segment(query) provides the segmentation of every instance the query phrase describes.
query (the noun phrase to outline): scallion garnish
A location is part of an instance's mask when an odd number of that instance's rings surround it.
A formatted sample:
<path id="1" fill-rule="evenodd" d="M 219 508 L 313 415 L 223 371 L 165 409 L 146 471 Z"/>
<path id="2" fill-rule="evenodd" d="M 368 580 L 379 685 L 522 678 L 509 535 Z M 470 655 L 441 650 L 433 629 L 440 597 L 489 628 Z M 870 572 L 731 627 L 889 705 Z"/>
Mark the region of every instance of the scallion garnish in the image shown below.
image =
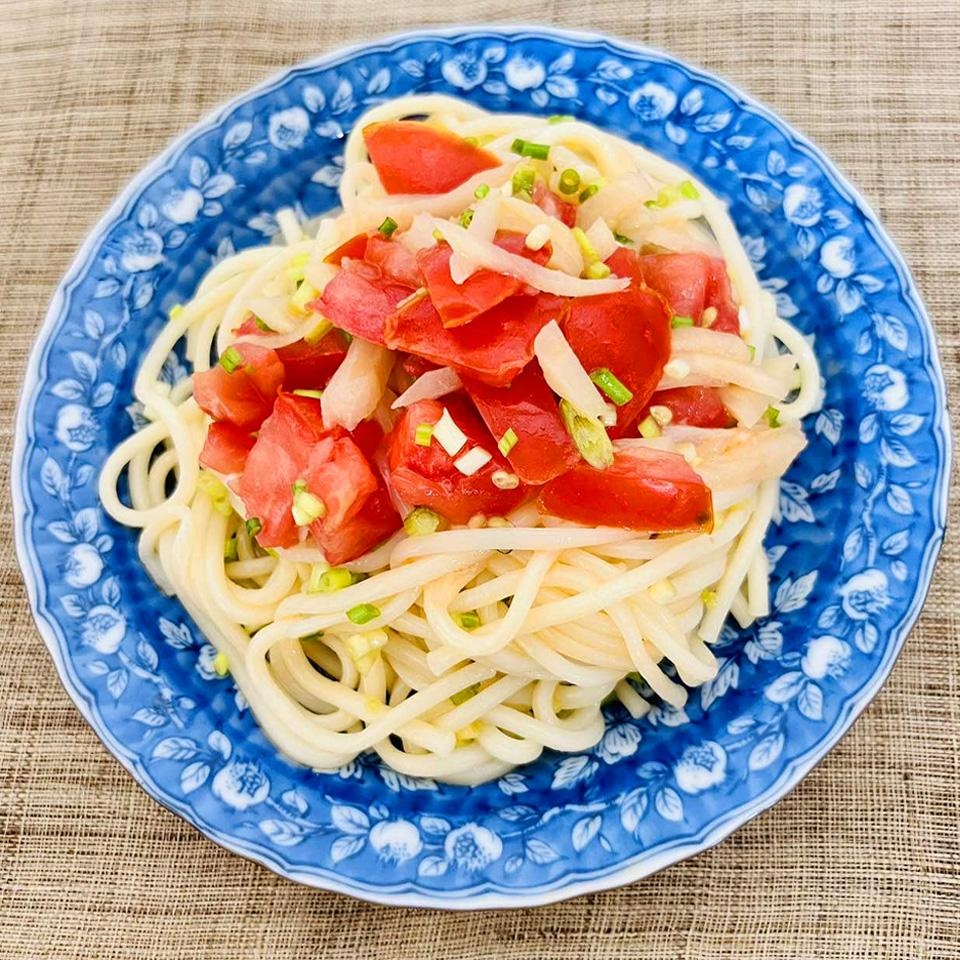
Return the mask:
<path id="1" fill-rule="evenodd" d="M 321 399 L 323 394 L 321 390 L 309 389 L 301 389 L 299 388 L 292 391 L 293 394 L 299 396 L 317 399 Z"/>
<path id="2" fill-rule="evenodd" d="M 398 224 L 394 219 L 387 215 L 378 228 L 378 232 L 385 237 L 388 238 L 397 230 Z"/>
<path id="3" fill-rule="evenodd" d="M 238 555 L 237 541 L 235 537 L 232 537 L 226 541 L 224 549 L 224 560 L 227 562 L 237 561 Z"/>
<path id="4" fill-rule="evenodd" d="M 633 399 L 633 393 L 607 368 L 598 368 L 590 373 L 590 379 L 615 405 L 622 406 Z"/>
<path id="5" fill-rule="evenodd" d="M 598 192 L 600 188 L 598 184 L 594 183 L 586 187 L 579 195 L 579 199 L 580 203 L 584 203 Z"/>
<path id="6" fill-rule="evenodd" d="M 611 270 L 607 264 L 597 261 L 588 265 L 584 272 L 585 279 L 604 279 L 610 276 Z"/>
<path id="7" fill-rule="evenodd" d="M 424 536 L 435 532 L 440 528 L 441 522 L 440 516 L 429 508 L 418 507 L 411 511 L 404 519 L 404 528 L 406 533 L 411 536 Z"/>
<path id="8" fill-rule="evenodd" d="M 489 194 L 490 190 L 490 186 L 484 183 L 479 185 L 475 190 L 474 193 L 475 198 L 479 200 L 485 198 Z"/>
<path id="9" fill-rule="evenodd" d="M 510 452 L 519 440 L 518 436 L 512 427 L 507 429 L 498 442 L 498 448 L 503 456 L 508 456 Z"/>
<path id="10" fill-rule="evenodd" d="M 769 405 L 764 413 L 764 417 L 766 421 L 771 428 L 777 428 L 781 426 L 779 418 L 780 416 L 780 411 L 775 407 Z"/>
<path id="11" fill-rule="evenodd" d="M 525 199 L 531 199 L 535 184 L 535 174 L 534 170 L 528 167 L 519 167 L 514 171 L 511 182 L 513 196 L 519 196 Z"/>
<path id="12" fill-rule="evenodd" d="M 229 673 L 229 662 L 226 654 L 221 651 L 216 654 L 213 663 L 213 670 L 218 677 L 225 678 Z"/>
<path id="13" fill-rule="evenodd" d="M 249 537 L 254 537 L 262 531 L 262 524 L 259 518 L 253 517 L 246 520 L 245 527 L 246 531 Z"/>
<path id="14" fill-rule="evenodd" d="M 590 264 L 596 262 L 600 259 L 599 254 L 584 231 L 579 227 L 574 227 L 571 231 L 579 247 L 583 258 L 586 264 Z"/>
<path id="15" fill-rule="evenodd" d="M 481 621 L 479 615 L 475 612 L 470 611 L 459 614 L 457 618 L 460 626 L 465 630 L 471 630 L 475 629 L 481 625 Z"/>
<path id="16" fill-rule="evenodd" d="M 257 328 L 262 332 L 267 333 L 271 333 L 276 332 L 258 316 L 254 315 L 253 319 Z"/>
<path id="17" fill-rule="evenodd" d="M 168 315 L 168 319 L 172 321 L 178 318 L 182 314 L 184 309 L 183 305 L 178 303 L 173 306 L 170 310 Z"/>
<path id="18" fill-rule="evenodd" d="M 327 509 L 323 500 L 308 490 L 306 481 L 298 480 L 292 485 L 293 495 L 293 501 L 291 512 L 296 526 L 307 526 L 317 520 L 326 516 Z"/>
<path id="19" fill-rule="evenodd" d="M 472 222 L 474 215 L 474 209 L 467 207 L 461 214 L 459 220 L 459 225 L 464 228 L 468 228 Z"/>
<path id="20" fill-rule="evenodd" d="M 550 146 L 546 144 L 535 143 L 524 140 L 521 138 L 516 138 L 511 145 L 511 151 L 525 157 L 538 160 L 547 160 L 549 156 Z"/>
<path id="21" fill-rule="evenodd" d="M 581 182 L 580 174 L 574 168 L 567 168 L 561 174 L 559 178 L 558 185 L 559 191 L 565 195 L 572 195 L 578 190 Z"/>
<path id="22" fill-rule="evenodd" d="M 243 366 L 243 358 L 239 351 L 234 347 L 230 345 L 219 358 L 219 364 L 228 374 L 232 374 L 238 369 Z"/>
<path id="23" fill-rule="evenodd" d="M 671 326 L 673 329 L 686 328 L 695 326 L 692 318 L 686 316 L 674 315 L 671 319 Z"/>
<path id="24" fill-rule="evenodd" d="M 654 439 L 660 437 L 662 433 L 660 426 L 654 418 L 648 415 L 644 420 L 640 422 L 638 429 L 641 435 L 646 439 Z"/>
<path id="25" fill-rule="evenodd" d="M 347 569 L 340 567 L 325 568 L 319 564 L 315 564 L 311 569 L 310 577 L 307 586 L 307 593 L 329 593 L 336 592 L 349 586 L 354 582 L 353 574 Z"/>
<path id="26" fill-rule="evenodd" d="M 417 426 L 415 432 L 415 445 L 426 446 L 430 445 L 434 430 L 434 426 L 428 423 L 422 423 Z"/>
<path id="27" fill-rule="evenodd" d="M 453 704 L 458 706 L 470 700 L 480 692 L 482 686 L 479 681 L 454 694 L 449 698 Z"/>
<path id="28" fill-rule="evenodd" d="M 597 469 L 605 469 L 613 464 L 614 456 L 612 443 L 604 427 L 597 419 L 583 415 L 565 399 L 560 400 L 560 412 L 565 426 L 579 452 L 586 462 Z"/>
<path id="29" fill-rule="evenodd" d="M 679 186 L 679 191 L 682 196 L 688 199 L 700 199 L 701 196 L 698 190 L 690 180 L 683 180 Z"/>
<path id="30" fill-rule="evenodd" d="M 381 613 L 380 609 L 376 606 L 370 603 L 363 603 L 349 609 L 346 614 L 348 619 L 353 623 L 359 625 L 365 624 L 380 617 Z"/>
<path id="31" fill-rule="evenodd" d="M 633 242 L 630 237 L 615 231 L 614 230 L 613 234 L 616 241 L 621 244 L 629 244 Z"/>
<path id="32" fill-rule="evenodd" d="M 665 208 L 682 198 L 695 200 L 700 198 L 700 193 L 690 180 L 686 180 L 676 185 L 669 185 L 662 188 L 655 199 L 645 201 L 646 208 Z"/>
<path id="33" fill-rule="evenodd" d="M 575 120 L 575 117 L 571 115 L 553 115 L 548 118 L 548 124 L 553 125 L 565 122 L 571 122 Z"/>

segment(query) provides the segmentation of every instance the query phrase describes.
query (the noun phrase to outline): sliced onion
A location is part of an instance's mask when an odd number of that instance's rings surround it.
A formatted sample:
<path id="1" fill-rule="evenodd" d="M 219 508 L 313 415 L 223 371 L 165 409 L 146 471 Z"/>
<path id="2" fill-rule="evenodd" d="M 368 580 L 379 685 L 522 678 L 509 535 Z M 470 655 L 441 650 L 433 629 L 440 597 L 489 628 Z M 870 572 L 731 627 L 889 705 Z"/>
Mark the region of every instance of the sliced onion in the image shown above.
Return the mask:
<path id="1" fill-rule="evenodd" d="M 289 294 L 274 296 L 254 296 L 249 298 L 246 305 L 248 310 L 258 317 L 273 330 L 279 333 L 286 333 L 298 326 L 298 319 L 292 316 L 288 310 Z"/>
<path id="2" fill-rule="evenodd" d="M 742 362 L 751 362 L 750 347 L 737 335 L 700 327 L 679 327 L 671 330 L 671 345 L 673 353 L 694 353 L 720 356 Z"/>
<path id="3" fill-rule="evenodd" d="M 403 408 L 421 400 L 434 399 L 459 389 L 462 383 L 457 373 L 449 367 L 441 367 L 424 373 L 391 404 L 391 409 Z"/>
<path id="4" fill-rule="evenodd" d="M 278 349 L 296 342 L 313 333 L 320 325 L 328 322 L 318 314 L 312 314 L 308 319 L 287 333 L 272 333 L 260 332 L 244 334 L 236 338 L 235 343 L 250 342 L 263 347 L 273 349 Z"/>
<path id="5" fill-rule="evenodd" d="M 685 365 L 687 372 L 682 377 L 665 374 L 658 385 L 658 390 L 684 386 L 718 386 L 734 384 L 780 400 L 791 390 L 791 385 L 752 363 L 743 363 L 720 356 L 691 353 L 674 353 L 670 363 L 676 362 Z"/>
<path id="6" fill-rule="evenodd" d="M 758 423 L 774 398 L 744 388 L 736 385 L 729 385 L 720 390 L 720 399 L 724 406 L 737 420 L 740 425 L 750 428 Z"/>
<path id="7" fill-rule="evenodd" d="M 556 320 L 552 320 L 540 330 L 534 342 L 534 352 L 541 366 L 545 379 L 553 391 L 566 400 L 580 413 L 588 417 L 601 418 L 606 414 L 606 403 L 563 334 Z"/>
<path id="8" fill-rule="evenodd" d="M 552 246 L 552 254 L 547 266 L 574 276 L 579 276 L 584 266 L 580 248 L 569 227 L 555 217 L 550 216 L 534 204 L 515 198 L 501 198 L 500 207 L 500 229 L 511 230 L 527 234 L 534 227 L 544 223 L 550 230 L 550 242 Z"/>
<path id="9" fill-rule="evenodd" d="M 712 489 L 728 489 L 780 477 L 806 445 L 806 439 L 798 424 L 771 429 L 739 430 L 726 432 L 735 435 L 733 443 L 714 455 L 698 445 L 698 455 L 703 459 L 696 469 Z"/>
<path id="10" fill-rule="evenodd" d="M 327 429 L 339 424 L 348 430 L 354 429 L 360 421 L 368 417 L 375 410 L 384 391 L 393 363 L 393 354 L 389 349 L 354 337 L 344 359 L 333 375 L 322 395 L 321 402 L 323 420 Z"/>
<path id="11" fill-rule="evenodd" d="M 597 218 L 586 232 L 586 236 L 591 245 L 597 253 L 600 260 L 605 262 L 619 247 L 612 231 L 603 218 Z"/>
<path id="12" fill-rule="evenodd" d="M 414 253 L 420 250 L 436 246 L 437 241 L 433 233 L 434 229 L 431 215 L 427 213 L 421 213 L 414 217 L 408 228 L 396 234 L 397 240 Z"/>

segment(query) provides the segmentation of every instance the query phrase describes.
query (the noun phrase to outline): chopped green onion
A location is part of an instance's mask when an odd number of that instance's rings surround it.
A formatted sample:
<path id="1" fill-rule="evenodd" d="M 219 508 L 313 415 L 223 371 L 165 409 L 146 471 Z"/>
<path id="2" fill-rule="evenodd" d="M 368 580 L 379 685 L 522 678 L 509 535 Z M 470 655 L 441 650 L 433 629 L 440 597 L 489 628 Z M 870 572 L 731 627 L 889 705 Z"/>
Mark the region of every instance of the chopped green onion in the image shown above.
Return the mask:
<path id="1" fill-rule="evenodd" d="M 293 282 L 298 283 L 304 279 L 304 269 L 310 258 L 310 253 L 304 252 L 291 259 L 286 271 L 287 275 Z"/>
<path id="2" fill-rule="evenodd" d="M 474 195 L 477 200 L 485 198 L 489 194 L 490 190 L 490 186 L 484 183 L 480 184 L 475 190 Z"/>
<path id="3" fill-rule="evenodd" d="M 717 604 L 718 595 L 716 589 L 704 589 L 701 593 L 700 598 L 704 605 L 708 610 L 713 608 Z"/>
<path id="4" fill-rule="evenodd" d="M 440 516 L 429 508 L 418 507 L 411 511 L 404 519 L 404 529 L 409 536 L 424 536 L 435 532 L 440 528 L 441 522 Z"/>
<path id="5" fill-rule="evenodd" d="M 567 168 L 561 174 L 558 183 L 558 187 L 560 192 L 565 195 L 571 195 L 578 190 L 581 180 L 580 175 L 574 168 Z"/>
<path id="6" fill-rule="evenodd" d="M 380 651 L 390 640 L 385 630 L 376 629 L 365 633 L 354 634 L 346 638 L 345 644 L 350 655 L 361 675 L 366 675 L 380 657 Z"/>
<path id="7" fill-rule="evenodd" d="M 652 416 L 648 416 L 642 421 L 641 421 L 638 428 L 641 435 L 647 439 L 654 439 L 660 437 L 662 433 L 660 426 Z"/>
<path id="8" fill-rule="evenodd" d="M 323 319 L 310 331 L 303 338 L 308 344 L 313 345 L 323 339 L 332 328 L 332 324 L 329 320 Z"/>
<path id="9" fill-rule="evenodd" d="M 349 609 L 346 615 L 351 622 L 358 625 L 362 625 L 378 618 L 381 614 L 379 608 L 372 604 L 368 603 L 363 603 Z"/>
<path id="10" fill-rule="evenodd" d="M 621 244 L 629 244 L 633 242 L 630 237 L 615 231 L 612 232 L 616 241 Z"/>
<path id="11" fill-rule="evenodd" d="M 215 510 L 222 515 L 229 517 L 233 512 L 226 486 L 212 473 L 202 470 L 199 474 L 197 481 L 197 488 L 209 497 Z"/>
<path id="12" fill-rule="evenodd" d="M 671 326 L 673 329 L 694 327 L 694 322 L 691 317 L 676 315 L 671 318 Z"/>
<path id="13" fill-rule="evenodd" d="M 308 309 L 308 304 L 319 296 L 319 290 L 307 281 L 303 281 L 299 286 L 297 290 L 290 299 L 289 303 L 292 310 L 302 316 L 306 316 L 310 312 Z"/>
<path id="14" fill-rule="evenodd" d="M 257 328 L 262 332 L 268 333 L 276 332 L 258 316 L 254 315 L 253 319 Z"/>
<path id="15" fill-rule="evenodd" d="M 385 237 L 388 238 L 398 229 L 398 223 L 392 218 L 387 215 L 378 228 L 378 232 Z"/>
<path id="16" fill-rule="evenodd" d="M 229 673 L 229 662 L 226 654 L 222 652 L 218 652 L 215 657 L 213 663 L 213 670 L 218 677 L 225 678 Z"/>
<path id="17" fill-rule="evenodd" d="M 224 549 L 224 560 L 228 562 L 236 561 L 238 558 L 238 554 L 237 541 L 235 537 L 231 537 L 226 543 Z"/>
<path id="18" fill-rule="evenodd" d="M 673 411 L 668 407 L 664 405 L 652 405 L 649 409 L 649 414 L 660 427 L 668 426 L 673 421 Z"/>
<path id="19" fill-rule="evenodd" d="M 531 199 L 535 184 L 535 174 L 534 170 L 528 167 L 519 167 L 514 171 L 511 182 L 513 196 L 521 196 L 527 199 Z"/>
<path id="20" fill-rule="evenodd" d="M 550 146 L 547 144 L 534 143 L 518 138 L 513 141 L 511 147 L 511 151 L 525 157 L 538 160 L 547 160 L 549 156 Z"/>
<path id="21" fill-rule="evenodd" d="M 307 586 L 307 593 L 334 593 L 351 585 L 355 582 L 352 572 L 342 567 L 325 568 L 322 564 L 315 564 L 311 567 L 311 571 Z"/>
<path id="22" fill-rule="evenodd" d="M 168 317 L 171 321 L 176 319 L 182 314 L 184 309 L 183 305 L 178 303 L 171 308 L 169 312 Z"/>
<path id="23" fill-rule="evenodd" d="M 471 699 L 479 693 L 482 687 L 481 683 L 477 682 L 454 694 L 449 698 L 453 704 L 458 706 L 466 702 Z"/>
<path id="24" fill-rule="evenodd" d="M 553 115 L 548 118 L 548 124 L 553 125 L 565 122 L 571 122 L 575 120 L 575 117 L 571 115 L 561 115 Z"/>
<path id="25" fill-rule="evenodd" d="M 246 520 L 245 527 L 246 531 L 249 537 L 255 537 L 262 529 L 262 524 L 259 518 L 253 517 Z"/>
<path id="26" fill-rule="evenodd" d="M 491 476 L 491 480 L 496 487 L 503 490 L 514 489 L 518 488 L 520 483 L 518 476 L 507 471 L 503 470 L 495 470 Z"/>
<path id="27" fill-rule="evenodd" d="M 600 257 L 598 252 L 589 239 L 585 232 L 579 227 L 574 227 L 571 231 L 580 249 L 582 255 L 587 265 L 599 261 Z"/>
<path id="28" fill-rule="evenodd" d="M 683 180 L 679 186 L 679 192 L 684 198 L 696 200 L 696 199 L 700 199 L 701 196 L 698 190 L 690 180 Z"/>
<path id="29" fill-rule="evenodd" d="M 579 195 L 579 199 L 580 203 L 584 203 L 598 192 L 600 188 L 598 184 L 594 183 L 586 187 Z"/>
<path id="30" fill-rule="evenodd" d="M 469 227 L 474 217 L 474 209 L 467 207 L 461 214 L 459 220 L 459 225 L 464 228 Z"/>
<path id="31" fill-rule="evenodd" d="M 605 469 L 612 465 L 614 457 L 612 443 L 604 427 L 597 419 L 585 416 L 566 400 L 560 399 L 560 413 L 566 428 L 579 452 L 586 462 L 597 469 Z"/>
<path id="32" fill-rule="evenodd" d="M 766 421 L 771 428 L 777 428 L 781 426 L 779 418 L 780 416 L 780 411 L 776 408 L 772 406 L 768 406 L 764 414 Z"/>
<path id="33" fill-rule="evenodd" d="M 512 427 L 509 427 L 498 441 L 498 449 L 503 456 L 507 456 L 519 440 L 518 436 Z"/>
<path id="34" fill-rule="evenodd" d="M 752 345 L 748 345 L 748 348 L 751 362 L 754 362 L 756 357 L 756 346 L 751 344 Z"/>
<path id="35" fill-rule="evenodd" d="M 682 198 L 695 200 L 700 198 L 699 192 L 690 180 L 686 180 L 677 185 L 669 185 L 662 188 L 655 199 L 645 201 L 646 208 L 666 208 Z"/>
<path id="36" fill-rule="evenodd" d="M 444 237 L 439 229 L 434 229 L 432 233 L 433 238 L 438 242 L 444 242 Z"/>
<path id="37" fill-rule="evenodd" d="M 243 357 L 235 347 L 229 346 L 219 358 L 219 364 L 227 373 L 231 374 L 244 365 Z"/>
<path id="38" fill-rule="evenodd" d="M 327 509 L 323 500 L 308 490 L 306 482 L 298 479 L 293 485 L 293 503 L 291 511 L 295 523 L 299 526 L 306 526 L 313 522 L 326 516 Z"/>
<path id="39" fill-rule="evenodd" d="M 480 141 L 478 137 L 474 136 L 468 136 L 463 138 L 464 142 L 472 146 L 479 146 Z"/>
<path id="40" fill-rule="evenodd" d="M 301 389 L 299 388 L 292 391 L 293 394 L 299 396 L 317 399 L 321 399 L 323 394 L 322 390 L 308 389 Z"/>
<path id="41" fill-rule="evenodd" d="M 475 629 L 481 625 L 481 621 L 479 616 L 476 612 L 468 611 L 458 615 L 457 620 L 462 629 L 467 630 L 471 630 Z"/>
<path id="42" fill-rule="evenodd" d="M 633 399 L 633 393 L 607 368 L 599 368 L 590 373 L 590 379 L 616 406 L 622 406 Z"/>
<path id="43" fill-rule="evenodd" d="M 434 430 L 434 425 L 427 423 L 421 423 L 416 427 L 415 434 L 415 445 L 426 446 L 430 445 Z"/>
<path id="44" fill-rule="evenodd" d="M 597 261 L 588 265 L 584 273 L 585 278 L 590 279 L 605 279 L 610 276 L 611 270 L 608 265 L 599 261 Z"/>

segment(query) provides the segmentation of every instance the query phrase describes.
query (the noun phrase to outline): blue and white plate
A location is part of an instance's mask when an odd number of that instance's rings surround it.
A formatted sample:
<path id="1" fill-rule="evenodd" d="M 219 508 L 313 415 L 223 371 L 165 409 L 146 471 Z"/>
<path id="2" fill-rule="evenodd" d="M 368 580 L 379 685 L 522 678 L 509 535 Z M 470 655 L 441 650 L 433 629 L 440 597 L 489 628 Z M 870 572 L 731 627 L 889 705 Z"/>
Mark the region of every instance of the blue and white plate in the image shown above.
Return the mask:
<path id="1" fill-rule="evenodd" d="M 240 97 L 190 131 L 134 179 L 89 237 L 54 297 L 29 365 L 18 421 L 13 474 L 18 546 L 34 614 L 69 694 L 101 739 L 148 792 L 212 839 L 293 879 L 385 903 L 463 908 L 532 905 L 629 882 L 709 847 L 786 794 L 833 746 L 885 680 L 924 599 L 944 529 L 949 453 L 944 387 L 931 328 L 905 264 L 868 207 L 819 151 L 770 112 L 718 79 L 663 54 L 600 37 L 542 28 L 469 28 L 406 34 L 299 65 Z M 726 628 L 717 650 L 721 665 L 717 678 L 694 692 L 685 711 L 659 704 L 640 722 L 613 711 L 601 743 L 581 755 L 551 755 L 479 788 L 467 789 L 401 776 L 365 756 L 333 774 L 316 774 L 278 758 L 230 680 L 214 675 L 213 650 L 176 601 L 161 596 L 138 563 L 134 533 L 107 520 L 95 495 L 99 466 L 138 419 L 130 388 L 139 357 L 174 304 L 189 298 L 206 269 L 233 250 L 267 241 L 278 230 L 272 211 L 291 204 L 310 217 L 336 204 L 344 135 L 364 110 L 385 99 L 422 90 L 460 95 L 492 110 L 574 114 L 686 165 L 727 201 L 763 283 L 777 298 L 781 314 L 815 337 L 827 387 L 825 407 L 805 424 L 811 442 L 782 485 L 782 524 L 769 535 L 773 615 L 747 632 Z M 175 361 L 165 371 L 172 381 L 184 373 Z"/>

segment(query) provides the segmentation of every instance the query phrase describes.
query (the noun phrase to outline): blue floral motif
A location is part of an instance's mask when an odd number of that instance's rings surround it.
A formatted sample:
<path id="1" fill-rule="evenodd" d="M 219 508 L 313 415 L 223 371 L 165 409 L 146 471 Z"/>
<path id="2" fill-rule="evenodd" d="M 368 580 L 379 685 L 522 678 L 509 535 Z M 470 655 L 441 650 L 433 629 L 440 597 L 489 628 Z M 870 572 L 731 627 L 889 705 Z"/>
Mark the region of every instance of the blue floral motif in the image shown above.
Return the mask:
<path id="1" fill-rule="evenodd" d="M 817 151 L 772 116 L 719 81 L 660 54 L 547 30 L 477 29 L 408 36 L 296 68 L 237 101 L 193 131 L 136 180 L 81 254 L 54 301 L 29 372 L 13 467 L 19 546 L 38 622 L 68 688 L 104 740 L 152 794 L 220 842 L 301 880 L 395 903 L 495 906 L 542 901 L 639 877 L 714 842 L 788 790 L 832 744 L 869 700 L 892 665 L 927 584 L 942 533 L 949 450 L 941 380 L 926 319 L 903 263 L 865 207 Z M 781 313 L 814 337 L 827 376 L 825 406 L 806 424 L 810 444 L 781 486 L 779 524 L 768 537 L 773 612 L 746 632 L 726 624 L 716 645 L 718 675 L 675 708 L 638 686 L 653 706 L 638 722 L 611 705 L 604 734 L 592 749 L 543 759 L 473 790 L 397 773 L 366 753 L 328 775 L 289 764 L 271 748 L 232 681 L 217 672 L 216 653 L 176 602 L 159 594 L 138 564 L 134 532 L 108 521 L 97 503 L 96 480 L 108 451 L 143 417 L 130 392 L 135 363 L 173 305 L 188 298 L 206 268 L 277 232 L 275 210 L 290 205 L 306 218 L 336 206 L 344 138 L 363 111 L 390 96 L 427 91 L 460 94 L 494 110 L 568 112 L 642 143 L 691 170 L 729 203 L 747 254 Z M 176 384 L 188 371 L 176 355 L 164 365 L 163 379 Z"/>

